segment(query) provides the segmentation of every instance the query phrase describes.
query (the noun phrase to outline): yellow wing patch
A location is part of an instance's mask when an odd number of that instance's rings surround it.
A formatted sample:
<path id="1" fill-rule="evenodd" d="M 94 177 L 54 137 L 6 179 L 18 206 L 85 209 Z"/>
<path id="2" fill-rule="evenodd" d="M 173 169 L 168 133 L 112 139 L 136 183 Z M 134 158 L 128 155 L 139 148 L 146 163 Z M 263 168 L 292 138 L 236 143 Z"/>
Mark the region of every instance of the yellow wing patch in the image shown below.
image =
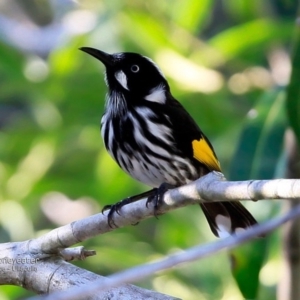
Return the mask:
<path id="1" fill-rule="evenodd" d="M 212 149 L 205 139 L 203 137 L 199 140 L 194 140 L 192 141 L 193 153 L 193 157 L 208 167 L 210 170 L 221 171 L 220 163 L 219 162 L 214 153 Z"/>

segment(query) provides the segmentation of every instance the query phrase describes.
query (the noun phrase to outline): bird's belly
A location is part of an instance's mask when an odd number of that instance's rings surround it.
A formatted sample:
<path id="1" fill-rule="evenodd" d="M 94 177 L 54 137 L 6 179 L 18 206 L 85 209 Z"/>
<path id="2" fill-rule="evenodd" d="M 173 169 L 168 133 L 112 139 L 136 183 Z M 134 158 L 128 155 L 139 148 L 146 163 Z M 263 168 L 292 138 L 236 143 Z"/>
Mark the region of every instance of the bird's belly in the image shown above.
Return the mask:
<path id="1" fill-rule="evenodd" d="M 107 122 L 108 118 L 105 114 L 102 120 L 102 126 L 101 133 L 104 139 L 105 145 L 109 153 L 117 162 L 122 169 L 135 179 L 148 185 L 154 187 L 158 187 L 163 183 L 167 183 L 174 186 L 180 186 L 196 179 L 200 176 L 199 167 L 196 167 L 190 159 L 182 154 L 175 145 L 170 133 L 165 126 L 148 121 L 148 128 L 153 136 L 152 142 L 146 138 L 139 123 L 132 118 L 127 118 L 122 121 L 118 119 L 118 128 L 114 124 L 113 119 Z M 154 143 L 157 139 L 161 143 Z"/>
<path id="2" fill-rule="evenodd" d="M 158 158 L 151 155 L 147 155 L 143 152 L 136 152 L 128 155 L 119 150 L 116 159 L 123 170 L 127 172 L 130 176 L 143 183 L 153 187 L 159 187 L 163 183 L 167 183 L 175 186 L 179 186 L 187 183 L 199 177 L 196 168 L 192 164 L 189 159 L 185 159 L 174 155 L 168 158 Z"/>
<path id="3" fill-rule="evenodd" d="M 156 166 L 155 165 L 142 163 L 135 158 L 131 160 L 132 164 L 132 167 L 125 171 L 134 178 L 139 181 L 145 184 L 153 187 L 157 187 L 161 185 L 162 183 L 167 182 L 173 185 L 175 185 L 176 181 L 172 176 L 168 174 L 164 174 L 164 172 Z"/>

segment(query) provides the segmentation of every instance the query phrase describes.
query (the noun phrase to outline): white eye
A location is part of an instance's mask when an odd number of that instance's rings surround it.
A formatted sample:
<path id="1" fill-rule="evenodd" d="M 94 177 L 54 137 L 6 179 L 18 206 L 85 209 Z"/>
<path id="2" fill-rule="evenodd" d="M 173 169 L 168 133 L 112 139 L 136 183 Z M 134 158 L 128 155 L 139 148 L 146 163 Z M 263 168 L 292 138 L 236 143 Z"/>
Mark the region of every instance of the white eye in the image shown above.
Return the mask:
<path id="1" fill-rule="evenodd" d="M 139 70 L 139 66 L 137 65 L 133 65 L 131 66 L 131 70 L 133 73 L 137 73 Z"/>

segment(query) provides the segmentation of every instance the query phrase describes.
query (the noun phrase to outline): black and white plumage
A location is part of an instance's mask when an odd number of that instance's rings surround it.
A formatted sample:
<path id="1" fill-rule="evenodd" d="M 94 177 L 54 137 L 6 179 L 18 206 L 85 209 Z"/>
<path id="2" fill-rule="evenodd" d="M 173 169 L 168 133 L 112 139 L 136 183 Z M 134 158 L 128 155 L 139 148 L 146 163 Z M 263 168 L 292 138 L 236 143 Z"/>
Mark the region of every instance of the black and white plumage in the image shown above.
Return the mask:
<path id="1" fill-rule="evenodd" d="M 117 53 L 111 55 L 93 48 L 85 47 L 80 49 L 93 56 L 102 62 L 106 66 L 105 79 L 108 89 L 105 112 L 101 120 L 101 133 L 106 149 L 124 171 L 134 178 L 154 188 L 153 190 L 142 194 L 150 196 L 148 201 L 156 200 L 156 207 L 162 195 L 168 188 L 180 186 L 195 180 L 213 170 L 221 171 L 219 162 L 211 144 L 192 118 L 179 102 L 173 98 L 167 81 L 159 68 L 151 59 L 136 53 Z M 252 226 L 256 221 L 253 217 L 240 203 L 220 202 L 200 204 L 212 231 L 216 236 L 223 237 L 245 228 Z M 113 212 L 118 212 L 122 205 L 140 199 L 135 196 L 110 207 L 109 224 L 113 224 Z"/>

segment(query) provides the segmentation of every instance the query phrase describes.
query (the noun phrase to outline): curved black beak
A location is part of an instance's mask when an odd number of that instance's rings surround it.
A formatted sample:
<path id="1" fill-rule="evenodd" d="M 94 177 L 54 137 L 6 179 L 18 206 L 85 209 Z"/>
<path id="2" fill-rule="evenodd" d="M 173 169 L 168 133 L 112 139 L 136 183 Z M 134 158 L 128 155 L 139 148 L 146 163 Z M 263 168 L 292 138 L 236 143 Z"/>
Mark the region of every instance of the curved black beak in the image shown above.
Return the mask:
<path id="1" fill-rule="evenodd" d="M 111 55 L 97 49 L 89 47 L 82 47 L 78 49 L 84 52 L 85 52 L 101 61 L 106 67 L 113 66 L 114 64 L 114 57 Z"/>

